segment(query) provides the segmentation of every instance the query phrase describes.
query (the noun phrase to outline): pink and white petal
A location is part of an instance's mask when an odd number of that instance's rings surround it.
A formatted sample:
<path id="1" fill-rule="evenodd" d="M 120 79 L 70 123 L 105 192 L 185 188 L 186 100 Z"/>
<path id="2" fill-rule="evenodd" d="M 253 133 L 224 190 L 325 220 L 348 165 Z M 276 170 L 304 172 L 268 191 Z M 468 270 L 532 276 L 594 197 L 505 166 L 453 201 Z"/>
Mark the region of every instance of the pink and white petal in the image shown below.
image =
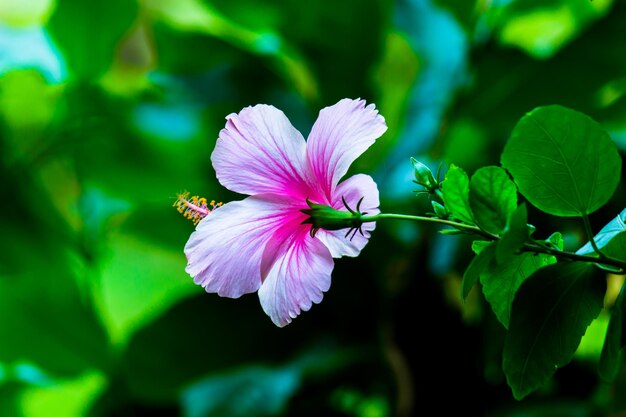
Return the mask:
<path id="1" fill-rule="evenodd" d="M 283 112 L 270 105 L 258 105 L 244 108 L 239 114 L 230 114 L 227 118 L 226 127 L 221 130 L 211 157 L 217 178 L 223 186 L 235 192 L 250 195 L 268 193 L 301 197 L 307 195 L 306 178 L 308 171 L 306 160 L 306 143 L 302 135 L 291 124 Z"/>
<path id="2" fill-rule="evenodd" d="M 384 118 L 378 112 L 373 104 L 366 106 L 364 100 L 341 99 L 337 104 L 320 110 L 319 116 L 312 129 L 307 141 L 307 156 L 315 181 L 321 183 L 328 194 L 332 193 L 339 181 L 347 172 L 352 162 L 370 147 L 387 129 Z"/>
<path id="3" fill-rule="evenodd" d="M 346 210 L 341 197 L 343 196 L 351 209 L 356 210 L 357 205 L 362 196 L 363 198 L 360 208 L 360 212 L 367 212 L 368 216 L 379 214 L 379 192 L 376 184 L 370 176 L 362 174 L 358 174 L 349 178 L 338 185 L 333 196 L 332 204 L 334 208 Z M 372 232 L 376 227 L 375 222 L 369 222 L 363 224 L 361 228 L 363 234 L 358 232 L 353 236 L 352 232 L 346 237 L 347 229 L 335 231 L 319 230 L 316 235 L 328 248 L 335 259 L 344 256 L 354 257 L 358 256 L 360 252 L 367 243 Z"/>
<path id="4" fill-rule="evenodd" d="M 301 227 L 299 231 L 273 248 L 280 254 L 269 269 L 258 292 L 261 304 L 263 309 L 277 326 L 283 327 L 288 324 L 303 311 L 307 311 L 311 308 L 312 304 L 321 302 L 324 292 L 330 288 L 331 274 L 334 264 L 329 250 L 319 241 L 309 236 L 307 227 Z"/>
<path id="5" fill-rule="evenodd" d="M 200 222 L 187 243 L 184 250 L 188 261 L 186 270 L 193 278 L 195 283 L 204 287 L 207 292 L 216 293 L 222 296 L 233 298 L 256 291 L 261 285 L 262 279 L 260 270 L 262 254 L 266 244 L 276 230 L 283 228 L 290 223 L 290 216 L 294 215 L 289 202 L 277 196 L 270 195 L 251 196 L 241 201 L 230 202 L 212 212 Z M 296 210 L 295 215 L 301 215 Z"/>

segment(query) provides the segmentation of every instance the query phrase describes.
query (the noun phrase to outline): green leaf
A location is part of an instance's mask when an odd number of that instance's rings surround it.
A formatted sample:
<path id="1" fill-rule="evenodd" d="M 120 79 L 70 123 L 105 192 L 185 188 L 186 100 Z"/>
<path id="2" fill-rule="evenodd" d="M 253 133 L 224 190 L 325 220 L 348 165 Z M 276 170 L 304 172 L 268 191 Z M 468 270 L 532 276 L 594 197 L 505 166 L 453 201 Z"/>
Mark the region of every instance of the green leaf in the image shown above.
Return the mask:
<path id="1" fill-rule="evenodd" d="M 98 305 L 99 311 L 114 343 L 123 345 L 135 331 L 182 299 L 197 292 L 198 288 L 185 272 L 181 264 L 181 253 L 159 246 L 148 240 L 131 235 L 118 233 L 109 240 L 107 257 L 101 264 L 101 282 L 97 289 L 100 302 Z M 141 276 L 141 279 L 128 279 L 133 276 Z"/>
<path id="2" fill-rule="evenodd" d="M 611 316 L 608 327 L 598 366 L 598 370 L 601 377 L 608 382 L 613 381 L 617 376 L 623 364 L 624 350 L 626 346 L 626 320 L 624 320 L 626 312 L 626 285 L 623 285 L 619 295 L 611 311 Z"/>
<path id="3" fill-rule="evenodd" d="M 496 255 L 498 262 L 500 263 L 504 262 L 506 258 L 513 254 L 524 245 L 524 244 L 528 239 L 530 232 L 527 222 L 527 210 L 525 204 L 521 204 L 514 212 L 511 217 L 509 227 L 502 236 L 497 246 Z"/>
<path id="4" fill-rule="evenodd" d="M 442 219 L 446 219 L 449 215 L 449 214 L 443 205 L 435 201 L 432 201 L 431 203 L 436 216 Z"/>
<path id="5" fill-rule="evenodd" d="M 589 26 L 594 22 L 603 17 L 610 9 L 611 1 L 530 0 L 519 0 L 512 2 L 503 2 L 502 10 L 498 10 L 497 6 L 492 14 L 497 16 L 494 34 L 502 45 L 518 47 L 534 58 L 546 59 L 551 57 L 573 40 Z"/>
<path id="6" fill-rule="evenodd" d="M 494 234 L 500 234 L 507 228 L 510 219 L 517 206 L 517 191 L 515 185 L 511 180 L 506 172 L 502 168 L 493 166 L 488 166 L 479 169 L 473 174 L 470 184 L 469 202 L 477 224 L 485 230 Z"/>
<path id="7" fill-rule="evenodd" d="M 71 70 L 79 78 L 92 81 L 108 70 L 111 65 L 118 44 L 131 26 L 137 14 L 137 1 L 119 0 L 96 0 L 87 2 L 79 0 L 59 0 L 49 21 L 47 27 L 57 44 L 62 50 Z"/>
<path id="8" fill-rule="evenodd" d="M 476 254 L 480 254 L 484 249 L 492 243 L 494 243 L 490 241 L 477 240 L 473 241 L 471 247 L 472 247 L 472 251 Z"/>
<path id="9" fill-rule="evenodd" d="M 550 243 L 556 248 L 560 250 L 563 250 L 564 246 L 564 240 L 562 234 L 559 232 L 554 232 L 548 237 L 546 241 Z"/>
<path id="10" fill-rule="evenodd" d="M 482 273 L 487 269 L 492 259 L 494 258 L 496 250 L 496 246 L 495 242 L 491 242 L 491 244 L 485 247 L 473 258 L 464 274 L 462 284 L 462 295 L 463 299 L 466 299 L 473 286 L 479 278 Z"/>
<path id="11" fill-rule="evenodd" d="M 20 395 L 20 404 L 25 416 L 34 417 L 62 416 L 67 417 L 83 417 L 89 414 L 89 409 L 93 402 L 104 390 L 107 384 L 107 379 L 104 374 L 97 372 L 87 372 L 74 379 L 57 381 L 43 386 L 33 386 L 25 388 Z"/>
<path id="12" fill-rule="evenodd" d="M 454 165 L 451 165 L 442 184 L 443 199 L 446 207 L 452 214 L 452 216 L 462 221 L 470 224 L 474 223 L 472 211 L 469 202 L 469 177 L 462 169 Z"/>
<path id="13" fill-rule="evenodd" d="M 594 236 L 594 240 L 599 249 L 602 249 L 609 244 L 609 242 L 619 234 L 626 231 L 626 226 L 625 222 L 626 218 L 626 208 L 619 215 L 604 226 L 599 233 Z M 596 253 L 595 252 L 590 242 L 588 242 L 575 253 L 583 255 Z M 621 256 L 626 258 L 626 252 Z M 618 249 L 616 247 L 612 250 Z"/>
<path id="14" fill-rule="evenodd" d="M 512 306 L 515 296 L 519 288 L 527 278 L 531 276 L 534 272 L 543 267 L 552 264 L 556 262 L 556 258 L 552 256 L 543 254 L 524 253 L 520 255 L 507 256 L 506 261 L 493 265 L 482 273 L 480 277 L 480 281 L 482 285 L 485 298 L 489 303 L 497 318 L 505 328 L 509 327 L 510 318 Z"/>
<path id="15" fill-rule="evenodd" d="M 603 273 L 592 264 L 571 262 L 553 264 L 538 270 L 520 287 L 514 300 L 509 329 L 506 336 L 503 357 L 503 369 L 515 398 L 520 400 L 543 385 L 553 374 L 557 368 L 566 365 L 572 358 L 589 324 L 597 317 L 601 310 L 606 289 L 606 281 Z"/>
<path id="16" fill-rule="evenodd" d="M 554 105 L 537 108 L 522 117 L 514 129 L 504 149 L 501 160 L 502 164 L 512 175 L 521 193 L 536 207 L 550 214 L 558 216 L 582 216 L 593 212 L 605 204 L 611 197 L 619 182 L 621 170 L 621 160 L 616 147 L 606 131 L 597 123 L 589 117 L 581 113 L 564 107 Z"/>

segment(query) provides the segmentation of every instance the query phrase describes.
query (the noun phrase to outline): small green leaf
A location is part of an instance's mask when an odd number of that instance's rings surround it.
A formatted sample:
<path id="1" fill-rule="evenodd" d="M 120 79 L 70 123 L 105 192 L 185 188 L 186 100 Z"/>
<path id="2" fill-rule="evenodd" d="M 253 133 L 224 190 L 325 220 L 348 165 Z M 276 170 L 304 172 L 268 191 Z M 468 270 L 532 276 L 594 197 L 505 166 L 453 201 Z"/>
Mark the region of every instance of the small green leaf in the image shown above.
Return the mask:
<path id="1" fill-rule="evenodd" d="M 511 216 L 509 227 L 502 236 L 498 244 L 496 252 L 496 256 L 499 263 L 504 262 L 506 258 L 513 254 L 524 245 L 524 244 L 528 239 L 530 231 L 527 221 L 527 210 L 525 204 L 520 204 Z"/>
<path id="2" fill-rule="evenodd" d="M 504 149 L 501 160 L 502 164 L 512 175 L 521 193 L 536 207 L 550 214 L 558 216 L 580 216 L 594 212 L 610 199 L 619 182 L 621 170 L 621 159 L 615 145 L 606 131 L 597 123 L 589 117 L 579 112 L 560 106 L 538 107 L 521 118 L 514 129 Z"/>
<path id="3" fill-rule="evenodd" d="M 489 166 L 478 169 L 473 175 L 470 182 L 470 205 L 476 221 L 478 225 L 488 232 L 495 234 L 500 234 L 507 228 L 510 219 L 517 206 L 517 191 L 515 185 L 511 180 L 506 172 L 502 168 L 493 166 Z"/>
<path id="4" fill-rule="evenodd" d="M 626 208 L 621 213 L 602 228 L 599 233 L 594 236 L 594 240 L 598 248 L 602 249 L 614 238 L 619 234 L 626 231 L 626 225 L 624 221 L 626 220 Z M 596 253 L 595 252 L 590 242 L 588 242 L 575 253 L 584 255 Z M 626 251 L 625 253 L 621 256 L 626 256 Z"/>
<path id="5" fill-rule="evenodd" d="M 546 383 L 558 367 L 563 366 L 570 362 L 588 326 L 598 315 L 602 309 L 606 286 L 605 274 L 591 263 L 568 262 L 554 264 L 540 269 L 527 279 L 517 292 L 513 305 L 509 329 L 506 336 L 503 357 L 503 369 L 515 398 L 520 400 Z"/>
<path id="6" fill-rule="evenodd" d="M 435 201 L 432 201 L 432 206 L 436 216 L 442 219 L 446 219 L 449 215 L 449 214 L 445 207 L 439 203 Z"/>
<path id="7" fill-rule="evenodd" d="M 466 299 L 473 286 L 479 278 L 481 273 L 483 273 L 488 267 L 495 255 L 496 245 L 494 241 L 491 244 L 487 246 L 477 255 L 473 258 L 464 274 L 462 284 L 462 295 L 463 299 Z"/>
<path id="8" fill-rule="evenodd" d="M 564 240 L 562 234 L 559 232 L 554 232 L 548 237 L 546 241 L 551 243 L 554 247 L 560 250 L 563 250 L 564 246 Z"/>
<path id="9" fill-rule="evenodd" d="M 472 211 L 469 202 L 469 177 L 462 169 L 452 164 L 446 174 L 442 187 L 443 198 L 446 208 L 451 212 L 453 217 L 470 224 L 474 223 Z"/>
<path id="10" fill-rule="evenodd" d="M 445 235 L 460 235 L 467 234 L 467 232 L 457 229 L 452 228 L 449 228 L 445 229 L 441 229 L 439 232 L 440 234 Z"/>
<path id="11" fill-rule="evenodd" d="M 624 349 L 626 346 L 626 320 L 623 319 L 626 312 L 626 285 L 623 285 L 619 295 L 613 307 L 600 359 L 598 366 L 600 377 L 609 382 L 615 379 L 623 363 Z"/>
<path id="12" fill-rule="evenodd" d="M 519 288 L 527 278 L 531 276 L 534 272 L 543 267 L 552 264 L 556 262 L 556 258 L 552 256 L 543 254 L 523 253 L 519 255 L 508 256 L 506 261 L 493 265 L 479 276 L 485 298 L 489 303 L 496 316 L 505 328 L 509 328 L 510 317 L 512 305 L 516 294 Z"/>
<path id="13" fill-rule="evenodd" d="M 476 240 L 472 242 L 472 250 L 475 254 L 479 254 L 488 246 L 493 242 L 489 241 Z"/>

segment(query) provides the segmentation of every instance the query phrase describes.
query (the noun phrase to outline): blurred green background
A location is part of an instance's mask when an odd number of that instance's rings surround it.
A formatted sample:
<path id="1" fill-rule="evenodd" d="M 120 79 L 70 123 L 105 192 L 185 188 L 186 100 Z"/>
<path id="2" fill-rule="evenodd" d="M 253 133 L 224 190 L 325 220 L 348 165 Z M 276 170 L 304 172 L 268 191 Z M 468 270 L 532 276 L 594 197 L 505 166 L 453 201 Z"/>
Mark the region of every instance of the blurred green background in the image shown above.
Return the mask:
<path id="1" fill-rule="evenodd" d="M 263 102 L 281 108 L 306 137 L 319 109 L 347 96 L 374 102 L 387 120 L 389 130 L 351 169 L 371 174 L 380 186 L 382 211 L 420 214 L 430 210 L 426 200 L 413 194 L 411 155 L 435 168 L 442 162 L 456 164 L 471 172 L 484 165 L 496 164 L 510 131 L 524 113 L 539 105 L 560 104 L 589 114 L 608 128 L 622 151 L 626 146 L 626 4 L 621 0 L 357 0 L 303 2 L 295 0 L 0 0 L 0 300 L 0 417 L 279 416 L 337 416 L 386 417 L 454 413 L 466 416 L 616 416 L 626 412 L 626 372 L 611 384 L 599 381 L 595 369 L 607 322 L 605 313 L 591 326 L 573 362 L 559 371 L 548 386 L 521 402 L 514 401 L 501 372 L 502 329 L 476 287 L 465 304 L 460 301 L 460 278 L 471 257 L 469 239 L 438 234 L 435 227 L 400 223 L 381 223 L 359 258 L 337 260 L 332 285 L 323 302 L 285 328 L 277 329 L 262 311 L 255 293 L 234 301 L 207 294 L 186 275 L 183 248 L 194 226 L 172 208 L 177 193 L 187 190 L 222 202 L 241 198 L 218 185 L 209 158 L 226 114 Z M 540 237 L 561 230 L 571 250 L 584 241 L 582 225 L 573 220 L 542 216 L 531 209 L 530 218 Z M 592 217 L 595 231 L 626 207 L 623 184 L 609 204 Z"/>

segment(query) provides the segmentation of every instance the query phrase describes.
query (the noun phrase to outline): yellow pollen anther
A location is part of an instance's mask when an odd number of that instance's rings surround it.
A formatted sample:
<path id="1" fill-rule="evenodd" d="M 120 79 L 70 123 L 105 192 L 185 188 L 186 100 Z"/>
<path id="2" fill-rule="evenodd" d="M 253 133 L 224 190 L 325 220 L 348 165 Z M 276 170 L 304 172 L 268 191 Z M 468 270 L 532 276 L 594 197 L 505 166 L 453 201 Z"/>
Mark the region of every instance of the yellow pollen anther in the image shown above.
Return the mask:
<path id="1" fill-rule="evenodd" d="M 207 204 L 207 199 L 196 196 L 189 197 L 189 192 L 178 194 L 178 198 L 173 205 L 177 210 L 180 213 L 185 217 L 190 220 L 196 225 L 205 217 L 218 207 L 222 206 L 221 202 L 216 204 L 214 200 L 211 200 L 210 204 Z"/>

